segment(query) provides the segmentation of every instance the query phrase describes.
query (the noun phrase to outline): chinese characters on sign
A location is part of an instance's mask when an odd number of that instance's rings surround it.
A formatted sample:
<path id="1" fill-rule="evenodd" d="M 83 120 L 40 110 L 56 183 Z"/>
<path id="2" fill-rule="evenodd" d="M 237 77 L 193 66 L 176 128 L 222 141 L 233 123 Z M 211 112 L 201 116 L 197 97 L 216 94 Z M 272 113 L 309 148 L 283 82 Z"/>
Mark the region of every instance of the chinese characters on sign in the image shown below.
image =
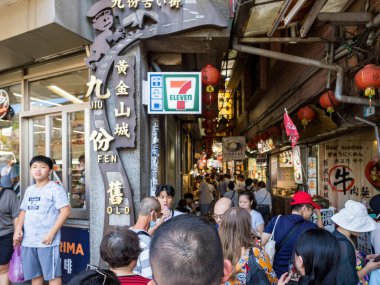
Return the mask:
<path id="1" fill-rule="evenodd" d="M 324 197 L 330 200 L 331 204 L 335 207 L 339 209 L 343 207 L 345 202 L 349 199 L 357 201 L 362 201 L 367 200 L 371 197 L 374 190 L 373 186 L 369 183 L 365 176 L 365 165 L 373 158 L 371 157 L 377 153 L 371 141 L 358 141 L 338 140 L 319 145 L 320 155 L 320 174 L 319 189 L 323 190 L 319 193 Z"/>
<path id="2" fill-rule="evenodd" d="M 124 197 L 123 190 L 122 192 L 123 187 L 122 183 L 119 181 L 114 181 L 109 183 L 109 188 L 106 193 L 109 193 L 109 205 L 107 208 L 107 213 L 110 214 L 114 214 L 118 215 L 123 214 L 129 214 L 129 207 L 123 206 L 123 201 Z"/>
<path id="3" fill-rule="evenodd" d="M 140 2 L 143 3 L 145 9 L 151 9 L 154 4 L 160 7 L 164 5 L 169 5 L 170 8 L 174 8 L 179 9 L 181 6 L 181 0 L 111 0 L 112 2 L 112 6 L 110 7 L 114 8 L 116 7 L 119 9 L 123 9 L 127 7 L 131 9 L 137 9 Z"/>

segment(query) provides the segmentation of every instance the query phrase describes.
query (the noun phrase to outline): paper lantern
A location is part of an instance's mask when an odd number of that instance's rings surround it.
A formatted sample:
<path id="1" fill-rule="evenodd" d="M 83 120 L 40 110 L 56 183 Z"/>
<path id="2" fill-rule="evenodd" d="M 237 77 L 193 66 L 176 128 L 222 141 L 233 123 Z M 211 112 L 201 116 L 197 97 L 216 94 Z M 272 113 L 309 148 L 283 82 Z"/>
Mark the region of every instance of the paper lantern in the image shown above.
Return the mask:
<path id="1" fill-rule="evenodd" d="M 321 95 L 320 99 L 319 97 L 319 102 L 321 106 L 325 109 L 326 109 L 330 116 L 331 118 L 331 115 L 334 111 L 334 107 L 336 107 L 340 105 L 340 102 L 336 100 L 335 95 L 336 94 L 332 91 L 328 91 Z"/>
<path id="2" fill-rule="evenodd" d="M 314 110 L 310 107 L 308 106 L 306 106 L 302 108 L 298 111 L 298 117 L 304 127 L 305 128 L 308 124 L 310 122 L 314 119 L 315 115 L 315 114 Z"/>
<path id="3" fill-rule="evenodd" d="M 202 94 L 202 102 L 207 105 L 210 105 L 216 103 L 216 102 L 218 98 L 218 94 L 214 92 L 206 92 Z"/>
<path id="4" fill-rule="evenodd" d="M 207 64 L 203 69 L 202 67 L 201 73 L 202 83 L 207 86 L 212 85 L 210 86 L 214 86 L 218 84 L 220 80 L 221 76 L 221 75 L 218 69 L 212 65 L 211 64 Z"/>
<path id="5" fill-rule="evenodd" d="M 355 76 L 355 83 L 358 88 L 365 91 L 364 93 L 366 97 L 369 97 L 370 104 L 371 106 L 371 102 L 372 98 L 375 94 L 375 89 L 380 87 L 380 67 L 377 66 L 373 64 L 370 64 L 365 66 L 360 70 L 359 70 Z"/>

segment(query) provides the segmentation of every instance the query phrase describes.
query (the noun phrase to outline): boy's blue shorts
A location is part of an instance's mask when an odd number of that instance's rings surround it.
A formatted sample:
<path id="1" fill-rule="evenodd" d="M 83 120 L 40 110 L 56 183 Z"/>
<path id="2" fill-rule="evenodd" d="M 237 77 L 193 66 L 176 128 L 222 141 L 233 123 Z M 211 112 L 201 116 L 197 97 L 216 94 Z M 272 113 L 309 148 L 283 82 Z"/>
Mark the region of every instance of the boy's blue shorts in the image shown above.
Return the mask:
<path id="1" fill-rule="evenodd" d="M 38 248 L 26 247 L 22 246 L 22 263 L 24 276 L 25 280 L 30 280 L 38 277 L 42 275 L 45 281 L 49 281 L 62 276 L 61 262 L 58 244 L 57 246 Z"/>

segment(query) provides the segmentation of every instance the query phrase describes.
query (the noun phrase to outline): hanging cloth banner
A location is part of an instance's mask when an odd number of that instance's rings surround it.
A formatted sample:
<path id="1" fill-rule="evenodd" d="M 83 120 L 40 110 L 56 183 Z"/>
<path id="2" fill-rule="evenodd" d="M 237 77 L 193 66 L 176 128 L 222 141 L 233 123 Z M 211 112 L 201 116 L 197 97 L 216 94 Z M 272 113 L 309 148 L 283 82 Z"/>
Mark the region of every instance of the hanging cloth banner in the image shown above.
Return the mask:
<path id="1" fill-rule="evenodd" d="M 284 124 L 286 132 L 286 135 L 289 136 L 289 142 L 290 140 L 293 148 L 295 147 L 297 143 L 299 138 L 299 134 L 296 127 L 291 119 L 288 114 L 286 109 L 285 108 L 284 119 Z"/>

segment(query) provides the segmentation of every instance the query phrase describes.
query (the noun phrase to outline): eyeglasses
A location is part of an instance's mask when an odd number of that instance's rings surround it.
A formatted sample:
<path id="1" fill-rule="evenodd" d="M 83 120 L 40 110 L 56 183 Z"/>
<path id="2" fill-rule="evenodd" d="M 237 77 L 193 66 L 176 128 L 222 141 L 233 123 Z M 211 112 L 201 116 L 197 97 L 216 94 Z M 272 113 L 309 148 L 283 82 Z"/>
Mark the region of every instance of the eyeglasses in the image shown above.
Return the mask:
<path id="1" fill-rule="evenodd" d="M 216 215 L 218 214 L 213 214 L 212 216 L 215 220 L 219 219 L 222 220 L 224 215 L 225 214 Z"/>
<path id="2" fill-rule="evenodd" d="M 314 207 L 310 205 L 308 205 L 306 204 L 305 206 L 310 209 L 313 210 L 314 210 Z"/>
<path id="3" fill-rule="evenodd" d="M 107 277 L 111 277 L 111 276 L 104 272 L 102 272 L 100 268 L 96 266 L 88 264 L 87 265 L 86 270 L 93 270 L 97 272 L 99 274 L 104 277 L 103 282 L 102 284 L 105 285 L 106 283 Z"/>

